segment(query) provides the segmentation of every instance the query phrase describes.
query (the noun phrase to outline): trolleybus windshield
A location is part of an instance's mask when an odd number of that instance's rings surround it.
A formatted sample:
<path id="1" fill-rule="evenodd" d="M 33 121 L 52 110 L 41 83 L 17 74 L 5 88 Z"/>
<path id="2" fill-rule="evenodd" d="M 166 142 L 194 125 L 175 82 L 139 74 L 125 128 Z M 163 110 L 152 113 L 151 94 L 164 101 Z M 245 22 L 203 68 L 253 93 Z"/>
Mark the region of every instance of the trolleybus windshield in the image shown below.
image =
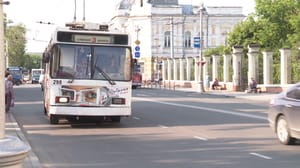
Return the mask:
<path id="1" fill-rule="evenodd" d="M 124 81 L 128 81 L 131 79 L 130 68 L 131 65 L 130 60 L 131 57 L 130 52 L 130 48 L 121 46 L 101 46 L 91 45 L 93 46 L 85 45 L 78 45 L 56 44 L 52 51 L 52 56 L 51 75 L 53 78 L 76 79 L 92 79 L 101 80 Z"/>

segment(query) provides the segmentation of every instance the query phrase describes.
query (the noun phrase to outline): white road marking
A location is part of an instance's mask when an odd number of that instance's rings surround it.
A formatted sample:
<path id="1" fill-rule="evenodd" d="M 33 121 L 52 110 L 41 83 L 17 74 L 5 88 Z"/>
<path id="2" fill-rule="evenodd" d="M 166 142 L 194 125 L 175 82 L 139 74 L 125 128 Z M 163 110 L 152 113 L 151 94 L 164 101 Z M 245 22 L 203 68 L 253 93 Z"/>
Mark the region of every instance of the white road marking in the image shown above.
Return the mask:
<path id="1" fill-rule="evenodd" d="M 135 94 L 138 96 L 148 96 L 150 95 L 144 94 Z"/>
<path id="2" fill-rule="evenodd" d="M 133 119 L 137 120 L 141 120 L 140 119 L 139 117 L 133 117 Z"/>
<path id="3" fill-rule="evenodd" d="M 228 114 L 238 116 L 251 118 L 263 120 L 268 121 L 266 117 L 259 116 L 250 114 L 246 114 L 244 113 L 231 111 L 218 109 L 210 108 L 206 107 L 202 107 L 190 105 L 180 104 L 176 103 L 164 102 L 154 100 L 145 98 L 138 98 L 134 97 L 133 99 L 147 101 L 158 103 L 162 104 L 175 106 L 182 107 L 190 108 L 194 109 L 210 111 L 226 114 Z"/>
<path id="4" fill-rule="evenodd" d="M 169 128 L 167 126 L 161 125 L 157 125 L 161 128 Z"/>
<path id="5" fill-rule="evenodd" d="M 198 136 L 194 136 L 195 139 L 204 140 L 202 141 L 207 141 L 209 139 L 202 137 Z"/>
<path id="6" fill-rule="evenodd" d="M 14 103 L 17 105 L 22 105 L 35 104 L 43 104 L 43 101 L 25 101 L 27 102 L 23 101 L 18 101 Z"/>
<path id="7" fill-rule="evenodd" d="M 265 155 L 264 155 L 257 153 L 253 152 L 249 154 L 252 155 L 265 159 L 269 159 L 268 160 L 272 159 L 272 158 Z"/>

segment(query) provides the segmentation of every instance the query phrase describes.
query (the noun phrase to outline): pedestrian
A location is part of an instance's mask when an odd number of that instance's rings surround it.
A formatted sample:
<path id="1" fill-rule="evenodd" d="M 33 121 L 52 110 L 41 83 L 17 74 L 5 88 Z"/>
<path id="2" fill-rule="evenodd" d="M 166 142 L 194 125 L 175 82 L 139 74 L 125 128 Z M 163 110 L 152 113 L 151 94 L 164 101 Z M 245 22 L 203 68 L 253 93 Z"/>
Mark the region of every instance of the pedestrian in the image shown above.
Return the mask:
<path id="1" fill-rule="evenodd" d="M 5 75 L 5 108 L 6 112 L 10 112 L 8 111 L 11 109 L 9 108 L 14 106 L 14 100 L 13 85 L 13 76 L 11 74 L 7 73 Z"/>
<path id="2" fill-rule="evenodd" d="M 212 85 L 212 89 L 215 90 L 218 85 L 219 87 L 219 82 L 217 78 L 215 78 L 215 80 L 213 84 Z"/>
<path id="3" fill-rule="evenodd" d="M 250 92 L 254 91 L 252 92 L 257 93 L 257 81 L 252 77 L 251 76 L 251 80 L 249 84 Z"/>

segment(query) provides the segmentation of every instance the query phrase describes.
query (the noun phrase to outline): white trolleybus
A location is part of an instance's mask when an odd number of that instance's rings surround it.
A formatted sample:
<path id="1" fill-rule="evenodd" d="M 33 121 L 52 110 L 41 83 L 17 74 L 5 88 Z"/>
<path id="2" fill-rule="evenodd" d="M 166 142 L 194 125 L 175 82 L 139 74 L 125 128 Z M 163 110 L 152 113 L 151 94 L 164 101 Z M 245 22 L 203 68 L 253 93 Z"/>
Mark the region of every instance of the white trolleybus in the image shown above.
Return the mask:
<path id="1" fill-rule="evenodd" d="M 127 117 L 131 115 L 131 106 L 132 90 L 131 73 L 132 57 L 131 48 L 128 44 L 129 38 L 127 34 L 109 32 L 103 29 L 108 29 L 108 26 L 102 25 L 92 26 L 101 28 L 98 30 L 86 28 L 86 25 L 70 24 L 70 28 L 57 28 L 54 32 L 48 46 L 43 55 L 43 60 L 45 68 L 44 85 L 44 112 L 48 117 L 51 124 L 58 124 L 61 119 L 67 120 L 71 122 L 95 119 L 95 122 L 106 121 L 119 123 L 122 117 Z"/>

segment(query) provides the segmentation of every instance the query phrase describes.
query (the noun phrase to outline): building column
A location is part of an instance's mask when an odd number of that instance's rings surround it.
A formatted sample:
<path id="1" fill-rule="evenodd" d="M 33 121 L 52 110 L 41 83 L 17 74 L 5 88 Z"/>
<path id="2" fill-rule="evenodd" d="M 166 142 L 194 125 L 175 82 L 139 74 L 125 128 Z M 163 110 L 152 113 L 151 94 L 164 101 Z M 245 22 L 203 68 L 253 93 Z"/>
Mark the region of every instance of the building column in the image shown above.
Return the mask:
<path id="1" fill-rule="evenodd" d="M 213 75 L 212 80 L 213 80 L 217 78 L 219 80 L 220 80 L 219 76 L 220 76 L 219 70 L 220 60 L 220 55 L 212 55 L 213 60 L 212 71 L 212 77 Z"/>
<path id="2" fill-rule="evenodd" d="M 180 75 L 180 79 L 178 80 L 182 81 L 185 80 L 184 69 L 185 71 L 185 59 L 184 58 L 180 58 L 179 60 L 180 72 L 179 71 Z"/>
<path id="3" fill-rule="evenodd" d="M 249 45 L 248 46 L 248 54 L 247 52 L 248 58 L 248 83 L 250 83 L 252 77 L 257 80 L 258 83 L 258 76 L 259 78 L 258 71 L 258 61 L 259 49 L 259 45 L 253 44 Z"/>
<path id="4" fill-rule="evenodd" d="M 265 85 L 269 84 L 273 84 L 273 67 L 272 69 L 273 61 L 273 52 L 269 51 L 264 51 L 263 53 L 262 51 L 263 57 L 263 84 Z"/>
<path id="5" fill-rule="evenodd" d="M 233 81 L 233 91 L 240 91 L 241 87 L 241 83 L 242 69 L 242 63 L 243 47 L 241 46 L 234 46 L 233 49 L 233 53 L 232 57 L 233 61 Z"/>
<path id="6" fill-rule="evenodd" d="M 199 59 L 198 57 L 194 57 L 193 60 L 194 58 L 194 79 L 195 81 L 199 81 L 199 65 L 198 67 L 197 63 Z"/>
<path id="7" fill-rule="evenodd" d="M 178 59 L 173 59 L 173 78 L 174 80 L 178 80 Z"/>
<path id="8" fill-rule="evenodd" d="M 289 49 L 280 49 L 281 61 L 280 59 L 281 80 L 281 85 L 287 84 L 291 83 L 291 50 Z"/>
<path id="9" fill-rule="evenodd" d="M 230 74 L 231 62 L 232 56 L 228 54 L 224 54 L 223 57 L 224 60 L 223 63 L 224 61 L 223 66 L 223 78 L 224 82 L 229 82 L 230 80 Z"/>
<path id="10" fill-rule="evenodd" d="M 210 57 L 203 57 L 203 58 L 205 62 L 203 69 L 203 73 L 206 75 L 209 74 L 210 75 L 209 69 L 210 67 Z"/>
<path id="11" fill-rule="evenodd" d="M 166 77 L 168 77 L 167 73 L 168 69 L 168 62 L 166 60 L 162 60 L 162 76 L 163 80 L 167 80 L 168 78 Z"/>
<path id="12" fill-rule="evenodd" d="M 210 59 L 212 58 L 208 57 L 203 57 L 203 58 L 206 63 L 204 65 L 203 70 L 204 76 L 203 74 L 204 80 L 203 80 L 204 82 L 204 86 L 206 90 L 209 90 L 210 86 L 211 76 L 210 78 L 210 73 L 209 69 L 210 71 L 210 66 L 211 62 Z"/>
<path id="13" fill-rule="evenodd" d="M 173 79 L 171 78 L 172 76 L 172 59 L 168 59 L 167 62 L 168 66 L 166 67 L 168 67 L 167 72 L 168 81 L 169 80 Z"/>
<path id="14" fill-rule="evenodd" d="M 186 58 L 186 73 L 187 79 L 185 80 L 190 81 L 191 79 L 191 74 L 192 76 L 191 72 L 192 68 L 191 63 L 192 65 L 192 59 L 190 58 Z"/>

